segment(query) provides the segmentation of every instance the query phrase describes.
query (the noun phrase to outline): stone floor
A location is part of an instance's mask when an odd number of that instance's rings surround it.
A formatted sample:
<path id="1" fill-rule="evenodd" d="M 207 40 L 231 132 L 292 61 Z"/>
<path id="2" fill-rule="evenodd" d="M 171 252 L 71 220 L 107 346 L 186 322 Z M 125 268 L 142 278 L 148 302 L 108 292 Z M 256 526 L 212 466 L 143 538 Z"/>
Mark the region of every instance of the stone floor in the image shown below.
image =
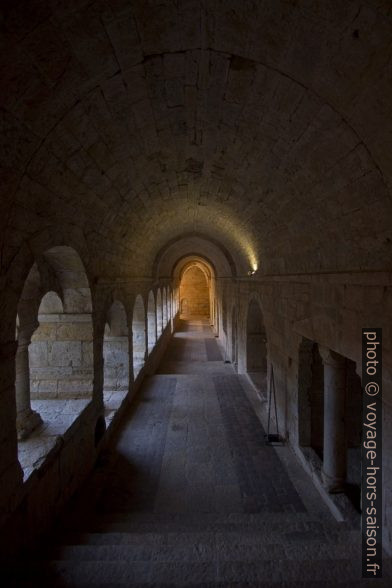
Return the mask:
<path id="1" fill-rule="evenodd" d="M 60 587 L 181 586 L 272 586 L 312 587 L 373 585 L 375 581 L 361 581 L 360 530 L 352 525 L 335 521 L 289 447 L 274 448 L 265 444 L 263 427 L 254 409 L 253 391 L 247 379 L 235 374 L 230 364 L 224 363 L 222 352 L 208 325 L 198 321 L 183 324 L 173 338 L 157 374 L 147 379 L 122 424 L 111 447 L 103 456 L 86 485 L 69 507 L 48 542 L 11 572 L 7 586 L 29 587 L 42 586 Z M 389 560 L 384 567 L 384 579 L 376 582 L 376 586 L 391 586 Z"/>

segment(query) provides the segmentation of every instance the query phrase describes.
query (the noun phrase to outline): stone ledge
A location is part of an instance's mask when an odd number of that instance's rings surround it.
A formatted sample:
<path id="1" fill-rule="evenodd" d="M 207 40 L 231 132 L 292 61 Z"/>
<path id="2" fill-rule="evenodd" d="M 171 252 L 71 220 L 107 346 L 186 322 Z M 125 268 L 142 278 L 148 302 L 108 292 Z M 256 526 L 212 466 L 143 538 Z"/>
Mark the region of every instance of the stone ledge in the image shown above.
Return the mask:
<path id="1" fill-rule="evenodd" d="M 43 422 L 26 440 L 18 442 L 18 458 L 24 474 L 23 480 L 24 484 L 30 479 L 34 472 L 38 471 L 52 459 L 56 455 L 63 445 L 66 437 L 73 434 L 71 430 L 75 425 L 88 405 L 91 403 L 91 398 L 80 398 L 76 399 L 59 400 L 59 399 L 36 400 L 31 401 L 32 408 L 41 415 Z"/>
<path id="2" fill-rule="evenodd" d="M 90 313 L 61 313 L 57 314 L 53 313 L 49 314 L 43 313 L 39 313 L 39 323 L 76 323 L 85 323 L 92 324 L 92 319 Z"/>
<path id="3" fill-rule="evenodd" d="M 104 391 L 104 411 L 106 426 L 107 430 L 109 428 L 117 412 L 127 400 L 128 394 L 128 390 L 115 390 L 111 391 Z"/>

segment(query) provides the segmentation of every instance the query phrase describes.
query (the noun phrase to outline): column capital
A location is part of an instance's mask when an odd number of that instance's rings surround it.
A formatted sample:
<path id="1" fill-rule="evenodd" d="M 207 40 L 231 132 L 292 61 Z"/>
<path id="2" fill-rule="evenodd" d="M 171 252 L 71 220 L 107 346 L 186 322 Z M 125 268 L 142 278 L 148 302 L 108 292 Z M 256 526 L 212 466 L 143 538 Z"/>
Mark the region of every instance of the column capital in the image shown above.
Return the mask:
<path id="1" fill-rule="evenodd" d="M 324 365 L 329 365 L 338 369 L 344 369 L 345 365 L 345 358 L 327 347 L 319 345 L 319 352 L 322 359 Z"/>

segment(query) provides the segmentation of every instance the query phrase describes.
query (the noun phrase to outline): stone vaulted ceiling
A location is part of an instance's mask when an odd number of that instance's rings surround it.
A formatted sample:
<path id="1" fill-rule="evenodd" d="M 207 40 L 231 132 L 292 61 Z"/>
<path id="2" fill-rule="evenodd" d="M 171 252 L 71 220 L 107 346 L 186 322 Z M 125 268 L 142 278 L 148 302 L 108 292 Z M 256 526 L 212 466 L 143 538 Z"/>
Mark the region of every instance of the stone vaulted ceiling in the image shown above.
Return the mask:
<path id="1" fill-rule="evenodd" d="M 119 0 L 14 0 L 1 3 L 0 97 L 1 133 L 1 263 L 5 270 L 24 242 L 44 229 L 66 223 L 81 229 L 91 252 L 99 252 L 99 272 L 114 275 L 149 275 L 157 253 L 179 234 L 196 233 L 218 240 L 233 258 L 241 275 L 255 260 L 265 272 L 272 273 L 391 268 L 392 98 L 391 84 L 392 6 L 388 0 L 349 1 L 313 0 L 181 0 L 177 1 Z"/>

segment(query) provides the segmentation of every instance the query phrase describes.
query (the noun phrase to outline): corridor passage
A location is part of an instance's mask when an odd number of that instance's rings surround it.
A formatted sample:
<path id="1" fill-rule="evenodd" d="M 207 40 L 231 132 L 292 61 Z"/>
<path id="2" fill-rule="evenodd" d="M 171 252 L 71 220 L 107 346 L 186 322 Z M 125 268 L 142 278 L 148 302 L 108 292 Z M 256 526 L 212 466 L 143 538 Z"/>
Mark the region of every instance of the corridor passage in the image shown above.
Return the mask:
<path id="1" fill-rule="evenodd" d="M 265 444 L 263 428 L 254 408 L 256 396 L 244 377 L 236 375 L 225 357 L 206 321 L 183 321 L 172 339 L 157 374 L 147 379 L 121 426 L 110 450 L 106 452 L 83 490 L 70 506 L 40 558 L 19 569 L 25 580 L 13 578 L 17 586 L 141 586 L 145 585 L 252 586 L 357 586 L 360 582 L 360 531 L 345 523 L 337 523 L 323 504 L 311 482 L 287 447 L 273 448 Z"/>

